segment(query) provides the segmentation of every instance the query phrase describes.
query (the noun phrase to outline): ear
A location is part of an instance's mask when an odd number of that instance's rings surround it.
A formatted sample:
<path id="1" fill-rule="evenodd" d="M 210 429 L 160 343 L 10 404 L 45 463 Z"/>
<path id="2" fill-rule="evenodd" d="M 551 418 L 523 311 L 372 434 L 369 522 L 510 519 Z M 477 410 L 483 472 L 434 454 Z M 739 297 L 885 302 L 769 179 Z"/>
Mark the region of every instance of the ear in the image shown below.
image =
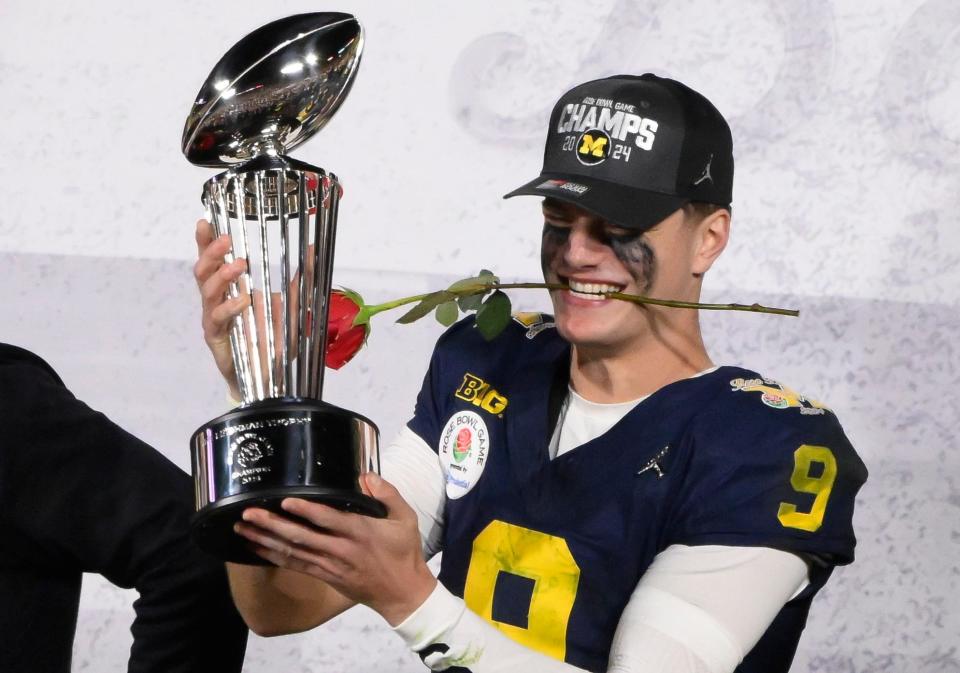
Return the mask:
<path id="1" fill-rule="evenodd" d="M 693 261 L 692 272 L 699 277 L 709 269 L 725 248 L 729 239 L 731 216 L 729 211 L 725 209 L 718 209 L 703 219 L 697 227 L 698 234 L 697 239 L 697 248 Z"/>

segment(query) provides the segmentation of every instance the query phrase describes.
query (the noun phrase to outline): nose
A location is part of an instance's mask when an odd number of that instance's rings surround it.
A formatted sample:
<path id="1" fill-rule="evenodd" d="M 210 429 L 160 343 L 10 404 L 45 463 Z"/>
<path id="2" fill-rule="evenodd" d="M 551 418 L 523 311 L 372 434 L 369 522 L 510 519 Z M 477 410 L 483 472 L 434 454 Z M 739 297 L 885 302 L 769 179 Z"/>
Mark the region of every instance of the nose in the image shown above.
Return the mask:
<path id="1" fill-rule="evenodd" d="M 598 239 L 592 227 L 587 224 L 580 225 L 579 223 L 571 228 L 563 256 L 565 264 L 574 268 L 588 268 L 597 266 L 601 261 L 605 248 L 605 243 Z"/>

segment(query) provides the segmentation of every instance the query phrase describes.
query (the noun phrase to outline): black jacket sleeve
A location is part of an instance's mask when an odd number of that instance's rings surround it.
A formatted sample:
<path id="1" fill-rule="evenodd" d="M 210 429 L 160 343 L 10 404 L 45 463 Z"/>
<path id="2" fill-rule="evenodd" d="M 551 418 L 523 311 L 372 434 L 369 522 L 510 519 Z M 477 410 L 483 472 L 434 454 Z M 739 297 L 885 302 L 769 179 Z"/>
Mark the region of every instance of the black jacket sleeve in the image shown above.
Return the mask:
<path id="1" fill-rule="evenodd" d="M 13 564 L 19 562 L 53 578 L 78 571 L 99 573 L 118 586 L 137 589 L 139 597 L 134 604 L 136 618 L 131 629 L 134 637 L 129 666 L 130 673 L 240 671 L 248 632 L 231 602 L 223 564 L 199 551 L 189 538 L 188 523 L 194 506 L 191 479 L 166 458 L 75 398 L 42 360 L 20 349 L 3 346 L 0 350 L 0 501 L 0 529 L 9 536 Z"/>

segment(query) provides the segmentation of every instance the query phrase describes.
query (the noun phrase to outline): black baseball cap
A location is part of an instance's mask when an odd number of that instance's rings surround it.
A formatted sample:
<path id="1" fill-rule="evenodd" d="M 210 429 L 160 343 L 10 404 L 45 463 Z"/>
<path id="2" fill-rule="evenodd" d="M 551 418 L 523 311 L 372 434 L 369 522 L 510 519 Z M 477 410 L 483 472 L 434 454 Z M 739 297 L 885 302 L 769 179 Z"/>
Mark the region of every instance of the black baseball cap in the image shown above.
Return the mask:
<path id="1" fill-rule="evenodd" d="M 647 230 L 689 202 L 705 202 L 731 208 L 734 164 L 730 128 L 720 112 L 703 96 L 680 82 L 648 74 L 640 75 L 617 75 L 580 84 L 563 95 L 552 110 L 542 172 L 537 178 L 504 196 L 535 195 L 572 203 L 612 223 L 629 228 Z"/>

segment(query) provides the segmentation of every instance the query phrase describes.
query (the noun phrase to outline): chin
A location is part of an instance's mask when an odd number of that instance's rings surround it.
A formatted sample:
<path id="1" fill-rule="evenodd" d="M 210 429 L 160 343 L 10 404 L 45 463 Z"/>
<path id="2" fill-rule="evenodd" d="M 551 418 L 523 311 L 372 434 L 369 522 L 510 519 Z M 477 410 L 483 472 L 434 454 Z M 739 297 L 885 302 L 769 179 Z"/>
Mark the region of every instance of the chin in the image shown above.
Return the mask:
<path id="1" fill-rule="evenodd" d="M 628 343 L 645 331 L 646 325 L 643 316 L 633 314 L 642 312 L 638 307 L 616 304 L 586 310 L 555 305 L 554 314 L 558 333 L 568 342 L 581 348 L 590 348 L 606 350 L 612 349 L 617 350 L 628 347 Z"/>
<path id="2" fill-rule="evenodd" d="M 556 322 L 558 333 L 568 342 L 579 347 L 608 347 L 616 341 L 615 334 L 612 334 L 610 328 L 586 317 L 580 317 L 560 316 Z"/>

